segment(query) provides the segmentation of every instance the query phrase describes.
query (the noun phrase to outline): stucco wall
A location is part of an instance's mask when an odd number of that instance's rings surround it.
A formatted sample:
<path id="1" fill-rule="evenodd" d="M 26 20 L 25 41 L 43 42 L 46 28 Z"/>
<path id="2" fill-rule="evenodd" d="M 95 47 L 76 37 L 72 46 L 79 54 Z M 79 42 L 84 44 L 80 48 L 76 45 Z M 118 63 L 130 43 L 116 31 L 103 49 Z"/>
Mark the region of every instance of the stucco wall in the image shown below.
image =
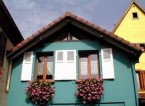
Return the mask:
<path id="1" fill-rule="evenodd" d="M 9 63 L 6 57 L 6 55 L 4 56 L 4 60 L 2 72 L 2 78 L 0 82 L 0 106 L 6 106 L 6 102 L 7 96 L 6 90 L 5 92 L 7 78 L 8 68 Z M 11 50 L 9 49 L 14 46 L 13 45 L 10 41 L 11 40 L 7 39 L 6 48 L 6 50 Z M 6 52 L 4 53 L 6 54 Z"/>
<path id="2" fill-rule="evenodd" d="M 137 99 L 137 92 L 134 88 L 136 85 L 133 80 L 133 79 L 135 72 L 132 66 L 132 61 L 130 60 L 128 55 L 118 49 L 114 48 L 113 49 L 114 64 L 115 74 L 115 79 L 111 80 L 104 80 L 104 95 L 103 95 L 99 106 L 138 106 L 136 105 Z M 26 82 L 21 82 L 20 77 L 21 76 L 22 62 L 23 57 L 21 56 L 19 57 L 13 61 L 12 73 L 10 86 L 10 90 L 8 96 L 7 102 L 7 106 L 32 106 L 31 104 L 27 104 L 25 100 L 26 99 L 25 88 L 26 87 L 28 83 Z M 99 52 L 101 48 L 107 48 L 112 47 L 107 44 L 102 44 L 98 42 L 88 41 L 81 41 L 77 42 L 58 42 L 49 44 L 45 44 L 43 48 L 37 46 L 37 48 L 33 50 L 36 52 L 56 51 L 57 50 L 72 50 L 74 49 L 78 51 L 79 50 L 99 50 Z M 78 103 L 74 94 L 76 89 L 77 84 L 76 81 L 55 81 L 55 95 L 53 99 L 52 104 L 56 105 L 57 104 L 62 104 L 62 106 L 65 104 L 68 106 L 72 106 L 76 103 Z M 34 62 L 33 63 L 33 77 L 34 79 L 35 62 Z M 34 54 L 34 61 L 37 60 L 36 59 Z M 78 73 L 78 66 L 77 64 L 77 70 L 76 70 Z"/>
<path id="3" fill-rule="evenodd" d="M 129 11 L 127 13 L 122 21 L 118 27 L 115 31 L 114 33 L 123 38 L 131 42 L 132 43 L 143 43 L 145 42 L 145 38 L 144 34 L 145 32 L 144 27 L 145 19 L 145 15 L 137 6 L 133 4 Z M 132 14 L 133 12 L 137 12 L 138 16 L 138 19 L 133 19 Z"/>
<path id="4" fill-rule="evenodd" d="M 119 36 L 123 38 L 132 43 L 143 43 L 144 45 L 145 41 L 145 35 L 144 37 L 145 32 L 144 28 L 145 24 L 144 26 L 145 20 L 145 13 L 135 5 L 133 4 L 127 13 L 122 21 L 117 28 L 114 33 Z M 135 69 L 138 70 L 145 71 L 145 52 L 143 53 L 142 53 L 141 57 L 140 55 L 139 64 L 138 62 L 135 66 Z M 133 19 L 132 14 L 133 12 L 137 12 L 138 15 L 138 19 Z"/>

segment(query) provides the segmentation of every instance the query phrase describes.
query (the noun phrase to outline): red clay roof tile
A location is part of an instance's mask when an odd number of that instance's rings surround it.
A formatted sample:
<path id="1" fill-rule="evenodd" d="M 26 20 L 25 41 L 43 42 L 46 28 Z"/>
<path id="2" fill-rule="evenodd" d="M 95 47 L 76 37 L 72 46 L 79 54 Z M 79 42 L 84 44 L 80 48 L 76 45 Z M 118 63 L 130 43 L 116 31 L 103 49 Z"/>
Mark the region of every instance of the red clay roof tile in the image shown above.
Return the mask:
<path id="1" fill-rule="evenodd" d="M 58 18 L 61 20 L 65 18 L 67 16 L 63 15 Z"/>
<path id="2" fill-rule="evenodd" d="M 103 33 L 107 30 L 100 27 L 96 28 L 101 32 Z"/>
<path id="3" fill-rule="evenodd" d="M 38 30 L 39 35 L 40 33 L 44 32 L 44 31 L 43 27 L 42 29 Z"/>
<path id="4" fill-rule="evenodd" d="M 66 16 L 71 16 L 71 13 L 70 12 L 66 12 L 65 15 Z"/>
<path id="5" fill-rule="evenodd" d="M 57 23 L 60 21 L 59 17 L 58 19 L 56 19 L 52 22 Z"/>
<path id="6" fill-rule="evenodd" d="M 49 24 L 50 27 L 54 25 L 56 23 L 52 22 Z"/>
<path id="7" fill-rule="evenodd" d="M 72 14 L 71 17 L 71 18 L 76 19 L 77 16 Z"/>
<path id="8" fill-rule="evenodd" d="M 31 36 L 26 39 L 30 40 L 33 39 L 33 36 Z"/>
<path id="9" fill-rule="evenodd" d="M 23 44 L 20 42 L 17 46 L 17 47 L 21 47 Z"/>
<path id="10" fill-rule="evenodd" d="M 120 37 L 117 37 L 117 41 L 118 40 L 122 42 L 124 39 Z"/>
<path id="11" fill-rule="evenodd" d="M 66 12 L 65 15 L 62 16 L 52 22 L 41 29 L 37 32 L 33 34 L 28 38 L 21 42 L 21 44 L 19 44 L 12 49 L 12 51 L 15 51 L 21 47 L 29 42 L 33 39 L 37 37 L 35 36 L 38 36 L 42 33 L 48 29 L 52 26 L 59 22 L 66 17 L 70 17 L 82 23 L 87 25 L 92 28 L 101 32 L 111 37 L 112 38 L 113 38 L 131 47 L 137 50 L 141 49 L 139 47 L 134 45 L 135 44 L 131 44 L 131 43 L 127 41 L 122 38 L 119 37 L 111 32 L 107 31 L 107 30 L 93 24 L 94 23 L 89 22 L 86 20 L 84 20 L 84 19 L 70 13 L 71 12 Z"/>
<path id="12" fill-rule="evenodd" d="M 78 17 L 74 18 L 81 22 L 83 19 L 77 16 Z"/>
<path id="13" fill-rule="evenodd" d="M 12 52 L 13 51 L 17 50 L 17 47 L 13 47 L 15 48 L 12 48 Z"/>
<path id="14" fill-rule="evenodd" d="M 38 32 L 35 32 L 35 33 L 31 35 L 34 37 L 38 35 Z"/>
<path id="15" fill-rule="evenodd" d="M 91 27 L 92 27 L 94 26 L 95 25 L 89 22 L 86 24 Z"/>
<path id="16" fill-rule="evenodd" d="M 100 27 L 95 25 L 93 27 L 94 29 L 98 29 Z"/>
<path id="17" fill-rule="evenodd" d="M 128 45 L 130 42 L 126 40 L 123 40 L 122 42 Z"/>
<path id="18" fill-rule="evenodd" d="M 47 25 L 42 28 L 45 30 L 49 28 L 49 25 Z"/>

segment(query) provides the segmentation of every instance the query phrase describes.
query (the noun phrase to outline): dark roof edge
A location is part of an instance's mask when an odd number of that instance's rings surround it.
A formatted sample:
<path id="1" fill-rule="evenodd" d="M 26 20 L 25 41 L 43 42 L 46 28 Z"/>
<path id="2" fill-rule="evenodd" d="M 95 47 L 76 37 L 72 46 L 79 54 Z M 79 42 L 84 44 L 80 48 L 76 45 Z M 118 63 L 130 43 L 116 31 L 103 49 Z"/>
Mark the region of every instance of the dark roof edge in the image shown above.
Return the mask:
<path id="1" fill-rule="evenodd" d="M 11 15 L 5 5 L 3 1 L 1 0 L 0 1 L 0 10 L 1 12 L 4 16 L 4 18 L 7 18 L 3 21 L 8 21 L 8 25 L 6 26 L 10 26 L 10 29 L 1 28 L 4 30 L 8 37 L 14 45 L 18 45 L 16 44 L 18 43 L 23 40 L 24 40 L 24 39 L 18 28 L 13 19 Z M 7 29 L 8 30 L 12 31 L 13 30 L 14 35 L 13 36 L 9 34 L 6 33 L 8 33 Z M 18 39 L 13 39 L 16 38 Z M 18 40 L 20 41 L 15 41 Z M 15 38 L 14 36 L 15 34 Z"/>

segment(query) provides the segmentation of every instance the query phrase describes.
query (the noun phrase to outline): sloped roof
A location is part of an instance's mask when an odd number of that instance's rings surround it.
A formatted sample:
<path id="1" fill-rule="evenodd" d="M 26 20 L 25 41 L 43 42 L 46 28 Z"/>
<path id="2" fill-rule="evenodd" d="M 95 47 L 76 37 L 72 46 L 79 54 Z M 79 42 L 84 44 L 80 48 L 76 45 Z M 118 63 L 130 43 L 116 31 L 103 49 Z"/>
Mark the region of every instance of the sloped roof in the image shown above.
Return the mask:
<path id="1" fill-rule="evenodd" d="M 107 31 L 107 30 L 95 25 L 95 24 L 92 23 L 85 20 L 84 19 L 72 14 L 73 13 L 67 12 L 64 15 L 55 20 L 51 23 L 41 29 L 37 32 L 33 34 L 29 37 L 21 42 L 11 50 L 11 52 L 6 56 L 10 59 L 13 59 L 24 52 L 32 47 L 39 42 L 40 42 L 40 40 L 44 39 L 49 36 L 58 29 L 60 28 L 60 30 L 63 26 L 68 24 L 68 23 L 78 27 L 81 29 L 89 31 L 88 30 L 88 28 L 90 33 L 95 33 L 96 31 L 100 33 L 99 35 L 94 35 L 97 37 L 103 39 L 116 46 L 120 48 L 125 51 L 130 52 L 136 56 L 138 56 L 140 55 L 142 51 L 140 47 L 139 46 L 135 44 L 131 44 L 131 43 L 116 35 L 111 32 Z M 45 38 L 44 33 L 48 32 L 49 30 L 49 32 Z M 128 51 L 129 50 L 131 51 Z"/>
<path id="2" fill-rule="evenodd" d="M 137 6 L 144 14 L 145 12 L 145 11 L 143 7 L 136 2 L 134 1 L 132 1 L 127 9 L 119 20 L 117 24 L 115 26 L 112 31 L 112 33 L 114 33 L 123 20 L 128 12 L 132 6 L 133 5 Z"/>

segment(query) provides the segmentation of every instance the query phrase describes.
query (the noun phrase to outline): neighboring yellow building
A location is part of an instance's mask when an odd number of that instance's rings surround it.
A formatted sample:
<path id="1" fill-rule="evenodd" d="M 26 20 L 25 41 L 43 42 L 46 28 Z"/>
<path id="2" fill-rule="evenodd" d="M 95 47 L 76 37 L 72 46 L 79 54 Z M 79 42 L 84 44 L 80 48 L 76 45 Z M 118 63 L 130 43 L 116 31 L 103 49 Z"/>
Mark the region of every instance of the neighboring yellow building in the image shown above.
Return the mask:
<path id="1" fill-rule="evenodd" d="M 139 44 L 144 50 L 145 48 L 145 11 L 139 4 L 134 1 L 132 1 L 128 8 L 119 21 L 115 26 L 112 32 L 117 35 L 129 41 L 129 42 Z M 140 62 L 135 65 L 135 68 L 137 72 L 138 85 L 140 90 L 139 89 L 139 93 L 145 91 L 145 51 L 140 57 L 139 61 Z M 144 96 L 145 98 L 145 95 Z"/>
<path id="2" fill-rule="evenodd" d="M 145 43 L 145 27 L 144 29 L 145 25 L 145 12 L 143 8 L 138 4 L 136 2 L 132 2 L 127 10 L 123 16 L 119 21 L 118 23 L 113 30 L 113 34 L 114 33 L 124 38 L 125 39 L 129 40 L 132 43 Z"/>

